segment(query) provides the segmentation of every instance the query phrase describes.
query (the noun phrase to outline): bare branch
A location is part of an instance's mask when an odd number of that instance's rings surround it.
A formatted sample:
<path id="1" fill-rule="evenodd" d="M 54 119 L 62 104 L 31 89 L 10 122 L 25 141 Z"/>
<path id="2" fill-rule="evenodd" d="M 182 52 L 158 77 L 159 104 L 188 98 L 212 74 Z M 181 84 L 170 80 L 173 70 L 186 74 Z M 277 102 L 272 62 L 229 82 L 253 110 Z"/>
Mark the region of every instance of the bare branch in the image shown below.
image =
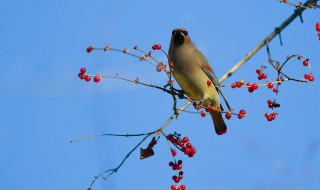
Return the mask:
<path id="1" fill-rule="evenodd" d="M 306 9 L 303 7 L 298 7 L 291 16 L 282 23 L 279 27 L 275 28 L 275 30 L 259 44 L 241 60 L 226 73 L 219 81 L 220 84 L 233 74 L 236 71 L 246 62 L 258 51 L 264 46 L 268 43 L 277 35 L 281 33 L 281 31 L 285 29 L 293 20 L 299 16 L 301 16 L 302 12 Z M 303 6 L 307 6 L 311 3 L 312 4 L 316 2 L 318 0 L 307 0 L 303 5 Z"/>

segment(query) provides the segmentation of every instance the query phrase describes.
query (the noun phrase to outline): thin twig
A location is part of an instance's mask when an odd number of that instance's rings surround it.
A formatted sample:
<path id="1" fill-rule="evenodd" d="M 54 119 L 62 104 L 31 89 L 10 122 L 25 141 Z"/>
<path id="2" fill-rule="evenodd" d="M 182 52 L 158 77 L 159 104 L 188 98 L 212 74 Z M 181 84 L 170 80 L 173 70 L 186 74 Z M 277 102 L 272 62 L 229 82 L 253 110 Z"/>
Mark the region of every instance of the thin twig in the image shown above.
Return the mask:
<path id="1" fill-rule="evenodd" d="M 95 182 L 95 181 L 106 173 L 111 172 L 110 174 L 109 174 L 105 177 L 102 178 L 106 180 L 109 176 L 110 176 L 116 172 L 118 171 L 118 170 L 124 163 L 135 150 L 147 139 L 150 135 L 154 133 L 153 131 L 153 133 L 149 133 L 134 147 L 125 157 L 121 162 L 116 168 L 107 170 L 98 175 L 99 176 L 93 177 L 95 178 L 90 185 L 90 188 Z"/>
<path id="2" fill-rule="evenodd" d="M 111 136 L 124 137 L 128 137 L 141 136 L 153 134 L 155 131 L 147 133 L 135 134 L 114 134 L 108 133 L 110 134 L 95 134 L 86 136 L 78 139 L 72 140 L 69 142 L 76 142 L 91 138 L 95 137 L 104 136 Z"/>

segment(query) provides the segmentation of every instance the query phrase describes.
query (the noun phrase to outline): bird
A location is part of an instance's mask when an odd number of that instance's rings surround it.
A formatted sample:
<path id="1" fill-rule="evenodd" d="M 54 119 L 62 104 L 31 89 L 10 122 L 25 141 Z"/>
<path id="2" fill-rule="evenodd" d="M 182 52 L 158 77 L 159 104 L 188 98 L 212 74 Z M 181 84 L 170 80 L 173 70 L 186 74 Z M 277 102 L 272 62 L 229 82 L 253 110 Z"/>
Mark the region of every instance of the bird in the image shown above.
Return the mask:
<path id="1" fill-rule="evenodd" d="M 170 44 L 168 55 L 168 59 L 170 67 L 172 74 L 176 81 L 187 96 L 191 98 L 198 103 L 206 107 L 211 106 L 214 108 L 220 108 L 220 103 L 219 96 L 218 92 L 224 96 L 221 89 L 215 74 L 204 55 L 200 51 L 193 43 L 190 38 L 187 30 L 183 28 L 173 28 Z M 213 109 L 209 111 L 215 127 L 215 131 L 217 135 L 224 135 L 227 131 L 227 127 L 221 112 L 216 109 Z M 215 88 L 207 84 L 209 80 L 215 87 Z"/>

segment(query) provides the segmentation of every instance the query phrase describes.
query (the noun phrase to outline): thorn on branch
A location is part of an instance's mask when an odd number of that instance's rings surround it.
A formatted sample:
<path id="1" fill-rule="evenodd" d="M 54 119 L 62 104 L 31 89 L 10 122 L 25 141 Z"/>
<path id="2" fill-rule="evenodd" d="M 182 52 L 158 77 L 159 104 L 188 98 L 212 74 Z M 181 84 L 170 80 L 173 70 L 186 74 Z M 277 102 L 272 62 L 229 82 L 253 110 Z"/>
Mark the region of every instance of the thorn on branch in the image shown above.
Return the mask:
<path id="1" fill-rule="evenodd" d="M 301 13 L 299 14 L 300 22 L 303 23 L 303 18 Z"/>
<path id="2" fill-rule="evenodd" d="M 280 28 L 276 27 L 275 30 L 276 32 L 279 36 L 280 45 L 282 46 L 283 44 L 281 35 L 281 31 Z"/>

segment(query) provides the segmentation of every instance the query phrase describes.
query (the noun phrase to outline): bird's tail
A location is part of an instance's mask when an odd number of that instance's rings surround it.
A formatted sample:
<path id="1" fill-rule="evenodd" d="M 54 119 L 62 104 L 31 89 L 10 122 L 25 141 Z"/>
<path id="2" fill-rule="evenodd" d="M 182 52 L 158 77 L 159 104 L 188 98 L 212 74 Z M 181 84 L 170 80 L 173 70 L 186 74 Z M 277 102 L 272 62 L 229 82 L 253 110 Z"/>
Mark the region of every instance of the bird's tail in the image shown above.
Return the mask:
<path id="1" fill-rule="evenodd" d="M 214 125 L 215 127 L 215 131 L 217 134 L 218 135 L 222 135 L 226 133 L 227 131 L 227 127 L 225 123 L 222 115 L 221 112 L 215 110 L 211 110 L 213 111 L 210 111 L 210 114 L 213 120 Z"/>

